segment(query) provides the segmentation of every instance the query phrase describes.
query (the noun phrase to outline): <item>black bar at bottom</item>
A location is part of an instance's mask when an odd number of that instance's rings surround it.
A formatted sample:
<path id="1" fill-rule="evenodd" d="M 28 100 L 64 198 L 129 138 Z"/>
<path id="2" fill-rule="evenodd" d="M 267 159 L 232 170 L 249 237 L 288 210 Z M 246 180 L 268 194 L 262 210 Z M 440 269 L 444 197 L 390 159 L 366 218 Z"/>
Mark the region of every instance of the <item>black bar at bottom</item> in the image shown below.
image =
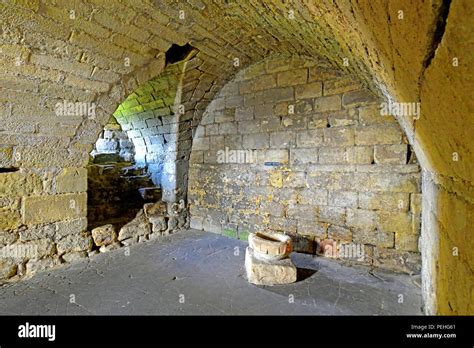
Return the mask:
<path id="1" fill-rule="evenodd" d="M 101 344 L 129 344 L 135 346 L 152 343 L 191 344 L 214 344 L 237 343 L 272 344 L 276 343 L 294 345 L 301 344 L 373 344 L 379 345 L 392 344 L 439 345 L 460 345 L 474 347 L 474 317 L 418 316 L 377 317 L 333 316 L 301 317 L 297 316 L 285 317 L 253 316 L 210 316 L 206 317 L 194 316 L 38 316 L 0 316 L 0 346 L 3 348 L 15 345 L 38 345 Z M 18 337 L 21 336 L 36 336 L 40 334 L 44 337 Z M 52 333 L 52 326 L 43 325 L 54 325 L 54 340 Z"/>

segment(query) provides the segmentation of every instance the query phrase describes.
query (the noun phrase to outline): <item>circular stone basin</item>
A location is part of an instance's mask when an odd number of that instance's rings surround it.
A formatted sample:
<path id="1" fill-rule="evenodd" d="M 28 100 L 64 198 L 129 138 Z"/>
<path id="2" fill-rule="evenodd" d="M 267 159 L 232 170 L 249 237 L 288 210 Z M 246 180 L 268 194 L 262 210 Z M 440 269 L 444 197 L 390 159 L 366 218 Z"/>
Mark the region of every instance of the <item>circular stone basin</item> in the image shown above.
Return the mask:
<path id="1" fill-rule="evenodd" d="M 286 235 L 281 233 L 267 232 L 257 232 L 249 235 L 248 239 L 249 245 L 254 251 L 255 256 L 261 259 L 270 260 L 279 260 L 287 257 L 292 251 L 292 242 L 290 237 Z"/>

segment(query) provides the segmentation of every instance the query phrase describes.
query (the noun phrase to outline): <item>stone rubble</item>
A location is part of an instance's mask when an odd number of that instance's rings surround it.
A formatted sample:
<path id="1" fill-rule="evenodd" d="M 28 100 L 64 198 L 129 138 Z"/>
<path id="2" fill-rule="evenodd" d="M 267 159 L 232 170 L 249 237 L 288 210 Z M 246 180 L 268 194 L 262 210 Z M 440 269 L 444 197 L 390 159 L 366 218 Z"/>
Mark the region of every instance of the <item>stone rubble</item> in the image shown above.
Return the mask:
<path id="1" fill-rule="evenodd" d="M 117 235 L 115 231 L 114 227 L 112 224 L 108 224 L 92 229 L 91 233 L 95 244 L 96 245 L 100 247 L 109 245 L 113 243 L 117 240 Z"/>

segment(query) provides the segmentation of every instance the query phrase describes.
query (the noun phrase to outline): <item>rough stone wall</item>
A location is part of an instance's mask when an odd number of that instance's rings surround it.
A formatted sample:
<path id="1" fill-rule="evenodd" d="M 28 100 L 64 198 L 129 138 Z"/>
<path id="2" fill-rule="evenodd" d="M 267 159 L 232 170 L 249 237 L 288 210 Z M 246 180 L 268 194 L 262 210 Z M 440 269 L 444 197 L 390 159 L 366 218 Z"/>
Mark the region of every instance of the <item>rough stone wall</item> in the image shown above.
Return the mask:
<path id="1" fill-rule="evenodd" d="M 364 262 L 375 266 L 411 273 L 419 273 L 421 265 L 418 246 L 421 218 L 421 178 L 420 169 L 398 124 L 392 116 L 381 116 L 376 98 L 351 77 L 318 62 L 314 63 L 301 57 L 277 56 L 257 63 L 237 75 L 236 79 L 224 86 L 217 98 L 210 103 L 195 134 L 190 166 L 189 196 L 192 227 L 229 235 L 245 235 L 249 231 L 264 230 L 283 231 L 293 236 L 300 251 L 312 253 L 323 252 L 326 245 L 353 243 L 363 245 L 365 252 Z"/>
<path id="2" fill-rule="evenodd" d="M 470 1 L 451 1 L 444 34 L 440 39 L 434 55 L 424 74 L 420 90 L 420 98 L 423 112 L 421 119 L 415 123 L 415 135 L 419 140 L 419 147 L 424 149 L 432 164 L 424 177 L 424 186 L 430 189 L 431 195 L 424 196 L 424 219 L 423 238 L 426 242 L 423 249 L 430 250 L 422 259 L 425 267 L 423 277 L 425 290 L 423 292 L 428 313 L 458 314 L 469 315 L 474 314 L 474 239 L 472 235 L 474 220 L 474 143 L 472 135 L 474 131 L 474 103 L 469 91 L 473 90 L 472 68 L 474 61 L 472 37 L 473 33 L 472 20 L 474 16 L 474 9 Z M 460 62 L 456 67 L 453 63 L 455 58 Z"/>
<path id="3" fill-rule="evenodd" d="M 0 261 L 0 281 L 16 276 L 21 276 L 25 274 L 52 267 L 62 262 L 84 257 L 92 245 L 91 233 L 86 232 L 87 222 L 86 216 L 87 192 L 86 168 L 69 168 L 44 171 L 23 168 L 15 172 L 0 174 L 1 201 L 0 224 L 0 242 L 2 254 Z"/>

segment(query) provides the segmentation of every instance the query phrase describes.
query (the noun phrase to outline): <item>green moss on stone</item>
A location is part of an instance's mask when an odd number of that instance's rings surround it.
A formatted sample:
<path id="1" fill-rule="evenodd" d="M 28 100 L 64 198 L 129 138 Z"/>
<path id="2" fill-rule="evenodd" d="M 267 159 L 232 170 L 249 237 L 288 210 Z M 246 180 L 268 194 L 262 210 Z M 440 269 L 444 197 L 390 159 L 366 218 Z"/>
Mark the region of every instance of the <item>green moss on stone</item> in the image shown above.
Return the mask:
<path id="1" fill-rule="evenodd" d="M 222 235 L 232 238 L 237 239 L 238 237 L 237 231 L 227 228 L 222 231 Z"/>

